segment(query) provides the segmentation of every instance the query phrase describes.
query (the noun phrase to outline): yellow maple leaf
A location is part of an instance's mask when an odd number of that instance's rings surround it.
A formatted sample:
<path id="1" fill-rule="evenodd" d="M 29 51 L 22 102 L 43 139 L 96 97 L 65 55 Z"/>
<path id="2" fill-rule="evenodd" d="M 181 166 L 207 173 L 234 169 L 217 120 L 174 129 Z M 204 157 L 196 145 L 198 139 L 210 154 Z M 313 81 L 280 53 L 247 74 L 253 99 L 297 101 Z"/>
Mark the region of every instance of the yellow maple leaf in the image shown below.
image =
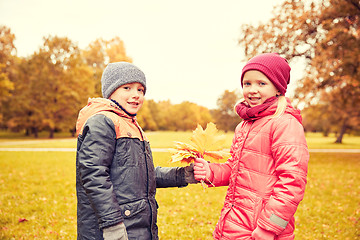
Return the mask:
<path id="1" fill-rule="evenodd" d="M 225 142 L 225 137 L 221 135 L 218 135 L 218 131 L 214 123 L 209 122 L 205 130 L 199 125 L 193 132 L 193 134 L 190 140 L 193 144 L 189 144 L 180 142 L 175 142 L 175 147 L 173 150 L 173 154 L 171 158 L 171 162 L 175 162 L 179 161 L 189 163 L 194 161 L 198 157 L 203 158 L 207 160 L 213 160 L 218 161 L 229 156 L 229 152 L 221 151 Z"/>
<path id="2" fill-rule="evenodd" d="M 199 156 L 196 156 L 196 153 L 189 151 L 183 150 L 179 150 L 173 154 L 171 158 L 171 162 L 175 162 L 179 161 L 189 163 L 193 161 L 194 161 L 195 158 Z"/>
<path id="3" fill-rule="evenodd" d="M 203 156 L 205 151 L 216 151 L 220 150 L 223 146 L 225 141 L 225 137 L 220 135 L 221 136 L 217 135 L 218 131 L 214 123 L 210 122 L 211 123 L 208 123 L 206 128 L 204 131 L 203 129 L 200 125 L 195 129 L 191 138 L 191 141 L 195 144 L 198 151 L 202 154 Z"/>
<path id="4" fill-rule="evenodd" d="M 187 143 L 177 142 L 175 142 L 175 145 L 176 149 L 181 150 L 179 149 L 183 149 L 189 151 L 196 151 L 194 152 L 198 151 L 198 149 L 192 145 Z"/>
<path id="5" fill-rule="evenodd" d="M 227 152 L 223 151 L 205 151 L 204 154 L 204 158 L 208 157 L 207 156 L 211 158 L 212 159 L 217 160 L 217 161 L 230 156 L 231 155 Z"/>

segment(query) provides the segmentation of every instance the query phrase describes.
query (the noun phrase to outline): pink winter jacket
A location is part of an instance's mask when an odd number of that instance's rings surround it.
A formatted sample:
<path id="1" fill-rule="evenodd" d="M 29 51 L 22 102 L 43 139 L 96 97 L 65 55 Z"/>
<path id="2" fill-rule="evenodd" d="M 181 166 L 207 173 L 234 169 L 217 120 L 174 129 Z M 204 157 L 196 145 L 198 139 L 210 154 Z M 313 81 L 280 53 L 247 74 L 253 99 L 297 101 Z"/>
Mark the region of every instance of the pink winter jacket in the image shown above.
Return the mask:
<path id="1" fill-rule="evenodd" d="M 215 186 L 229 186 L 220 218 L 213 234 L 214 239 L 251 239 L 251 234 L 257 226 L 276 234 L 275 239 L 294 239 L 294 215 L 299 204 L 303 198 L 305 189 L 309 156 L 308 150 L 301 121 L 300 111 L 294 109 L 289 102 L 284 114 L 276 119 L 266 116 L 254 121 L 244 121 L 237 126 L 230 151 L 231 156 L 226 163 L 211 163 L 210 168 L 214 175 L 212 182 Z M 276 104 L 265 111 L 274 110 Z"/>

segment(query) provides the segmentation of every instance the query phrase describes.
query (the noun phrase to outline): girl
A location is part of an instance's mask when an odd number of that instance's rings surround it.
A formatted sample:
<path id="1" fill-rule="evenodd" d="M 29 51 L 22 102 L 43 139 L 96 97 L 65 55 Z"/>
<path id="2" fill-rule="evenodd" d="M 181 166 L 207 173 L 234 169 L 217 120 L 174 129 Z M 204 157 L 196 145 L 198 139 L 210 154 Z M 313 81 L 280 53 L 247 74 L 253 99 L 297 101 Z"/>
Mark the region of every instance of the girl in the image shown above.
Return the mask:
<path id="1" fill-rule="evenodd" d="M 158 206 L 155 197 L 156 187 L 183 187 L 191 183 L 196 183 L 191 166 L 168 168 L 154 167 L 150 146 L 141 128 L 138 124 L 135 116 L 143 104 L 146 87 L 146 80 L 143 72 L 135 66 L 127 62 L 109 63 L 104 71 L 101 81 L 103 98 L 96 98 L 90 99 L 87 105 L 80 111 L 76 127 L 78 136 L 76 162 L 77 219 L 77 239 L 110 240 L 125 240 L 132 239 L 141 240 L 158 239 L 157 216 L 157 210 Z"/>
<path id="2" fill-rule="evenodd" d="M 290 78 L 290 67 L 285 59 L 274 53 L 264 53 L 253 58 L 242 68 L 241 83 L 243 90 L 244 100 L 235 106 L 235 111 L 244 121 L 237 126 L 230 151 L 231 156 L 226 163 L 209 163 L 200 158 L 195 160 L 194 174 L 196 180 L 204 180 L 216 186 L 229 186 L 221 214 L 213 235 L 214 239 L 294 239 L 294 215 L 299 204 L 303 198 L 306 182 L 309 155 L 304 133 L 300 111 L 294 109 L 289 100 L 284 97 Z"/>

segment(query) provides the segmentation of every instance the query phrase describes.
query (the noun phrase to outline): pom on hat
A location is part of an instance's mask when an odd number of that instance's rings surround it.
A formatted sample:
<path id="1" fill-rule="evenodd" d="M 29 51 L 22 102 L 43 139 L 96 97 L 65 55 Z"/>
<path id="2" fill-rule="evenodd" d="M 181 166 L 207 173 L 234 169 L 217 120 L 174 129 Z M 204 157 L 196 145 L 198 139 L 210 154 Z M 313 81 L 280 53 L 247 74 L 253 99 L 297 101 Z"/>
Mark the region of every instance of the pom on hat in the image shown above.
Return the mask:
<path id="1" fill-rule="evenodd" d="M 256 70 L 261 72 L 273 83 L 276 88 L 280 91 L 281 95 L 285 95 L 287 87 L 290 81 L 290 71 L 291 69 L 286 59 L 282 57 L 276 53 L 265 53 L 254 57 L 248 61 L 246 65 L 243 67 L 241 77 L 241 84 L 243 87 L 243 78 L 245 73 L 250 70 Z"/>
<path id="2" fill-rule="evenodd" d="M 125 84 L 137 82 L 143 85 L 144 89 L 146 93 L 146 79 L 144 74 L 139 68 L 132 64 L 127 62 L 116 62 L 114 63 L 109 63 L 105 69 L 102 75 L 101 81 L 102 89 L 102 94 L 104 98 L 109 98 L 114 91 L 119 87 Z"/>

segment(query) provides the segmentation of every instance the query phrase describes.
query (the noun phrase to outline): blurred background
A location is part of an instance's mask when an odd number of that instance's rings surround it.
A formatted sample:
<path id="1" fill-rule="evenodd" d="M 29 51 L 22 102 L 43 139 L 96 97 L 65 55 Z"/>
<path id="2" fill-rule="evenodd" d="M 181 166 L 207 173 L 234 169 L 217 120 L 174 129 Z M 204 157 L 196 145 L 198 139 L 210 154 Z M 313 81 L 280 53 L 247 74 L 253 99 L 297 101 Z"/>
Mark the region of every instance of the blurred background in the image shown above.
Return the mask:
<path id="1" fill-rule="evenodd" d="M 120 0 L 98 1 L 92 0 L 86 1 L 0 0 L 0 126 L 2 130 L 20 132 L 30 136 L 38 137 L 38 133 L 46 131 L 51 139 L 58 132 L 67 132 L 70 136 L 74 134 L 74 127 L 78 112 L 87 102 L 88 97 L 101 97 L 100 80 L 102 72 L 108 62 L 123 61 L 132 62 L 146 73 L 148 89 L 145 103 L 138 115 L 139 122 L 146 131 L 166 130 L 179 131 L 194 130 L 199 122 L 203 127 L 207 122 L 214 121 L 219 129 L 232 132 L 239 121 L 232 109 L 237 100 L 241 98 L 240 75 L 242 67 L 249 58 L 264 52 L 276 52 L 287 58 L 292 68 L 290 84 L 287 95 L 302 112 L 305 130 L 309 132 L 336 133 L 336 142 L 341 143 L 345 133 L 359 135 L 360 104 L 360 2 L 356 0 L 319 0 L 297 1 L 293 0 L 259 1 L 196 1 L 140 0 L 128 1 Z"/>

